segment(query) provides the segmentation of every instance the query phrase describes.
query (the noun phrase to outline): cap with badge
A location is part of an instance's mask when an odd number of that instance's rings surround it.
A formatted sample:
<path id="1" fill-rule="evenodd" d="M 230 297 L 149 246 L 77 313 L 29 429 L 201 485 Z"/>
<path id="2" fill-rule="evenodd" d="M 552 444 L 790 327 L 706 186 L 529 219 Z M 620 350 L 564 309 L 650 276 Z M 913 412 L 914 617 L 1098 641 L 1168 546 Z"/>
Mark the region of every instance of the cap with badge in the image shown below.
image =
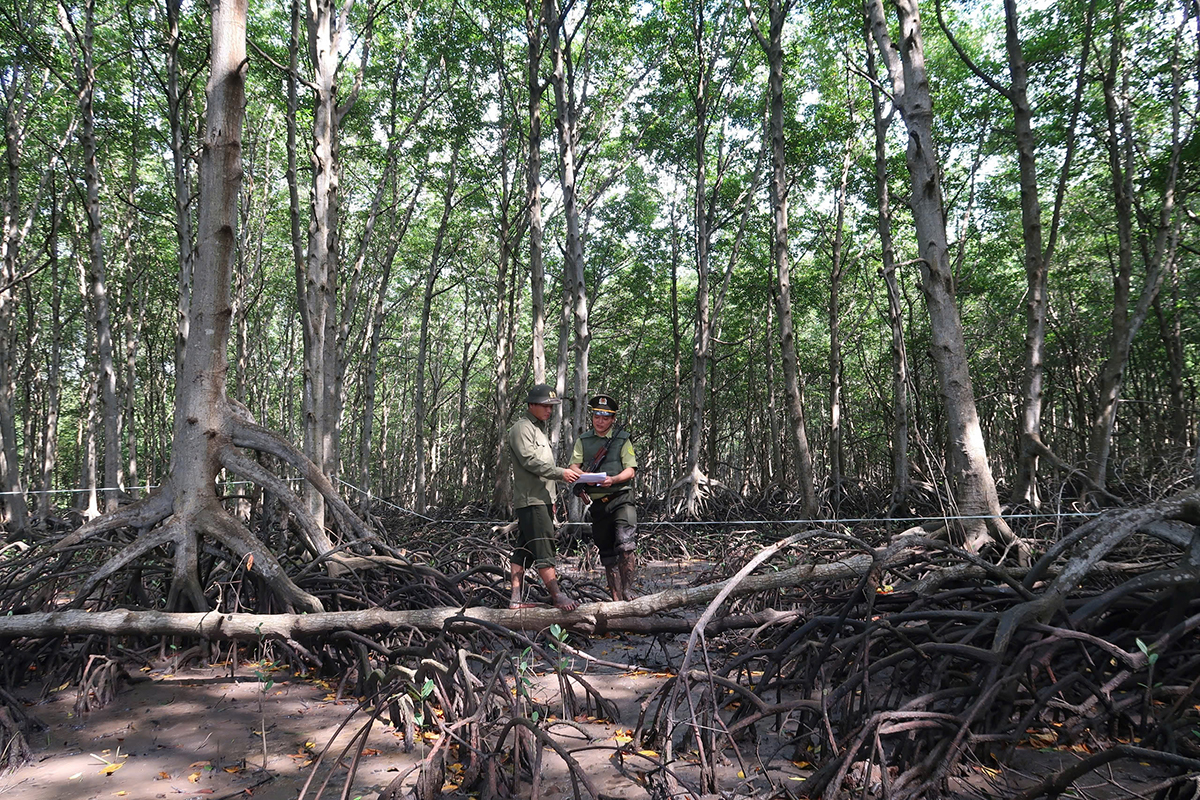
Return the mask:
<path id="1" fill-rule="evenodd" d="M 605 416 L 614 416 L 618 408 L 618 404 L 611 396 L 604 394 L 599 394 L 592 397 L 590 401 L 590 408 L 593 414 Z"/>
<path id="2" fill-rule="evenodd" d="M 562 402 L 553 388 L 545 384 L 535 384 L 530 390 L 526 404 L 549 405 L 556 405 Z"/>

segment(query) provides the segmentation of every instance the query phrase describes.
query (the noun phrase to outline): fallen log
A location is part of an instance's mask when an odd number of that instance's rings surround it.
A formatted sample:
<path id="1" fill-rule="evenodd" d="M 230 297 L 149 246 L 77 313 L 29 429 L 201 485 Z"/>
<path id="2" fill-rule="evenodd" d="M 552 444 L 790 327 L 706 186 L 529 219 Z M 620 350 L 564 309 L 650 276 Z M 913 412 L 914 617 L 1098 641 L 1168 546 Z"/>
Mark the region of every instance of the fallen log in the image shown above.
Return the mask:
<path id="1" fill-rule="evenodd" d="M 498 609 L 482 607 L 396 610 L 375 609 L 301 614 L 262 614 L 213 612 L 183 613 L 128 609 L 93 611 L 79 609 L 0 616 L 0 640 L 75 635 L 127 635 L 197 637 L 211 640 L 306 639 L 347 631 L 370 635 L 400 629 L 416 629 L 429 632 L 471 626 L 471 620 L 481 620 L 513 630 L 542 630 L 554 624 L 583 633 L 598 634 L 610 631 L 645 631 L 644 617 L 713 601 L 728 583 L 724 582 L 682 589 L 673 589 L 627 601 L 582 604 L 576 611 L 565 613 L 552 607 L 523 609 Z M 808 564 L 746 577 L 730 592 L 730 598 L 822 581 L 858 578 L 870 568 L 878 556 L 861 554 L 822 564 Z M 746 628 L 771 622 L 771 616 L 743 615 Z M 889 553 L 882 567 L 905 560 L 912 552 L 903 550 Z M 669 628 L 679 629 L 679 620 L 671 620 Z M 730 627 L 728 617 L 721 627 Z"/>

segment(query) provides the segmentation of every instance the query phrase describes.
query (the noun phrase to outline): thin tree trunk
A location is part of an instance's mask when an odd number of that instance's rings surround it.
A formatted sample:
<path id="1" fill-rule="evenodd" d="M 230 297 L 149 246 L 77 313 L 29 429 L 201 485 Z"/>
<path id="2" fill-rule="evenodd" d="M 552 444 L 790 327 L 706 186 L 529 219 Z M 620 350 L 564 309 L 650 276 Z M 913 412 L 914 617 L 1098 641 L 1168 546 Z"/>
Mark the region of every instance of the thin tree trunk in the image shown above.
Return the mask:
<path id="1" fill-rule="evenodd" d="M 909 435 L 908 388 L 908 362 L 904 333 L 904 321 L 900 292 L 896 276 L 895 252 L 892 234 L 892 214 L 888 181 L 886 140 L 891 118 L 883 116 L 884 100 L 879 84 L 874 52 L 870 39 L 870 21 L 864 17 L 864 34 L 866 38 L 867 71 L 870 78 L 873 111 L 875 155 L 874 162 L 878 213 L 877 228 L 880 239 L 881 275 L 885 282 L 888 300 L 888 315 L 891 335 L 892 387 L 892 425 L 891 429 L 892 481 L 889 516 L 896 516 L 902 509 L 911 491 L 911 464 L 908 454 Z"/>
<path id="2" fill-rule="evenodd" d="M 106 275 L 104 229 L 100 201 L 100 170 L 98 161 L 94 106 L 96 81 L 94 60 L 95 0 L 87 0 L 84 4 L 83 32 L 78 31 L 68 13 L 67 19 L 79 51 L 75 66 L 79 86 L 80 142 L 83 152 L 85 195 L 88 241 L 88 290 L 94 305 L 93 323 L 96 336 L 99 389 L 102 409 L 103 443 L 103 510 L 113 511 L 119 503 L 119 475 L 121 452 L 118 421 L 121 409 L 117 399 L 116 373 L 112 332 L 112 320 Z"/>
<path id="3" fill-rule="evenodd" d="M 455 202 L 454 197 L 457 187 L 457 172 L 462 142 L 456 141 L 453 147 L 445 178 L 442 215 L 437 230 L 424 284 L 416 366 L 416 386 L 412 402 L 416 434 L 415 483 L 416 506 L 419 513 L 424 513 L 427 506 L 426 490 L 428 449 L 430 445 L 426 435 L 427 428 L 431 429 L 426 402 L 426 371 L 429 354 L 430 318 L 437 280 L 444 265 L 442 253 Z"/>
<path id="4" fill-rule="evenodd" d="M 172 0 L 165 0 L 167 23 L 167 98 L 174 185 L 175 227 L 179 259 L 176 345 L 175 350 L 176 369 L 181 368 L 189 330 L 191 279 L 194 256 L 192 225 L 193 208 L 191 179 L 190 128 L 190 93 L 181 86 L 179 53 L 181 42 L 180 17 L 181 4 Z"/>
<path id="5" fill-rule="evenodd" d="M 838 513 L 843 493 L 843 484 L 845 479 L 844 454 L 842 385 L 843 381 L 843 363 L 840 321 L 842 312 L 840 292 L 844 269 L 844 229 L 848 176 L 853 160 L 853 139 L 848 139 L 844 147 L 842 169 L 838 187 L 835 193 L 835 216 L 834 235 L 832 244 L 828 311 L 830 335 L 829 371 L 830 441 L 829 445 L 830 465 L 830 502 L 835 518 Z M 850 115 L 853 122 L 853 108 Z"/>
<path id="6" fill-rule="evenodd" d="M 528 165 L 526 175 L 526 200 L 528 208 L 530 263 L 532 352 L 533 379 L 535 383 L 545 383 L 546 377 L 545 330 L 545 280 L 543 256 L 544 232 L 542 214 L 541 182 L 542 162 L 541 151 L 542 137 L 542 100 L 546 85 L 540 75 L 543 47 L 543 35 L 548 25 L 550 0 L 525 0 L 527 42 L 527 80 L 529 127 Z"/>
<path id="7" fill-rule="evenodd" d="M 1107 471 L 1118 404 L 1134 339 L 1149 313 L 1163 281 L 1165 267 L 1168 272 L 1175 257 L 1178 240 L 1178 222 L 1174 219 L 1176 182 L 1182 148 L 1180 132 L 1180 77 L 1177 48 L 1172 55 L 1173 95 L 1172 149 L 1160 190 L 1162 199 L 1152 241 L 1143 244 L 1144 277 L 1140 293 L 1135 297 L 1133 289 L 1135 144 L 1133 140 L 1131 93 L 1123 15 L 1125 6 L 1123 0 L 1117 0 L 1112 10 L 1114 22 L 1109 51 L 1109 62 L 1103 82 L 1107 128 L 1107 145 L 1118 236 L 1117 261 L 1113 276 L 1114 290 L 1109 353 L 1098 375 L 1097 408 L 1091 421 L 1087 465 L 1090 488 L 1103 492 L 1107 484 Z"/>
<path id="8" fill-rule="evenodd" d="M 512 392 L 513 352 L 516 340 L 517 322 L 520 312 L 520 294 L 516 254 L 528 212 L 522 207 L 514 208 L 516 178 L 509 174 L 509 164 L 517 164 L 519 156 L 513 152 L 512 137 L 515 123 L 502 126 L 497 158 L 501 188 L 499 207 L 498 255 L 494 299 L 496 315 L 495 375 L 496 381 L 491 464 L 495 465 L 491 507 L 495 512 L 508 514 L 512 503 L 512 491 L 505 436 L 513 406 Z M 499 108 L 507 107 L 505 81 L 500 81 Z M 499 48 L 496 57 L 497 74 L 503 74 L 503 53 Z"/>
<path id="9" fill-rule="evenodd" d="M 46 381 L 46 412 L 41 437 L 42 445 L 40 465 L 40 493 L 38 505 L 38 524 L 43 527 L 47 524 L 52 503 L 51 494 L 54 488 L 54 478 L 58 453 L 57 441 L 60 410 L 62 346 L 63 338 L 61 316 L 62 289 L 59 280 L 58 229 L 60 220 L 57 195 L 51 187 L 50 231 L 47 243 L 47 258 L 49 262 L 52 291 L 50 314 L 51 332 L 50 359 Z"/>
<path id="10" fill-rule="evenodd" d="M 782 38 L 784 27 L 793 3 L 771 0 L 768 4 L 768 33 L 765 37 L 749 0 L 743 0 L 750 15 L 751 28 L 768 60 L 769 115 L 768 120 L 772 165 L 770 196 L 772 207 L 772 254 L 775 265 L 777 288 L 773 293 L 776 301 L 789 433 L 794 461 L 793 478 L 802 498 L 804 515 L 814 519 L 818 512 L 814 474 L 800 387 L 801 378 L 793 325 L 791 292 L 789 214 L 788 204 L 789 182 L 787 177 L 783 87 L 784 53 Z"/>
<path id="11" fill-rule="evenodd" d="M 571 441 L 563 443 L 564 448 L 573 445 L 574 434 L 584 429 L 589 379 L 590 342 L 589 309 L 578 195 L 578 169 L 577 145 L 579 136 L 577 100 L 574 94 L 574 79 L 569 55 L 564 46 L 565 21 L 555 4 L 547 18 L 553 66 L 551 79 L 554 89 L 556 113 L 555 119 L 558 143 L 560 184 L 562 189 L 566 234 L 564 281 L 569 286 L 573 339 L 574 369 L 573 393 L 574 399 Z"/>

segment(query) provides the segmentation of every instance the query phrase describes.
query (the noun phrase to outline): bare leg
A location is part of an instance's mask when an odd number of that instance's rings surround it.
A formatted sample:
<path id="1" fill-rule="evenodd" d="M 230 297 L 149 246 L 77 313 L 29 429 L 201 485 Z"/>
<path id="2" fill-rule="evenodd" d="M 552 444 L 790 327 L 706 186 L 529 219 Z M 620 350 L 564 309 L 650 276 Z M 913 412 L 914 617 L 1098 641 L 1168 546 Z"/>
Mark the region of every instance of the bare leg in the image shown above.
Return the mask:
<path id="1" fill-rule="evenodd" d="M 568 612 L 574 611 L 579 605 L 561 590 L 558 583 L 555 567 L 543 567 L 538 569 L 539 574 L 550 596 L 553 605 L 560 610 Z"/>
<path id="2" fill-rule="evenodd" d="M 511 586 L 510 600 L 509 607 L 513 609 L 522 608 L 522 584 L 524 572 L 524 568 L 516 563 L 512 563 L 510 572 Z"/>

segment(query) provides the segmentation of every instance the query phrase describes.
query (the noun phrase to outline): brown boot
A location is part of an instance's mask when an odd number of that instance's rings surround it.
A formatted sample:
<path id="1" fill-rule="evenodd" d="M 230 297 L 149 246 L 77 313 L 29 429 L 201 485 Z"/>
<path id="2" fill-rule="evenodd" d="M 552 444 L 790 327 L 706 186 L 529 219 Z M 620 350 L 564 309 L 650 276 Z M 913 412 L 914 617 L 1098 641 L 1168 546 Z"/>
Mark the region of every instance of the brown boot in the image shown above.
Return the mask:
<path id="1" fill-rule="evenodd" d="M 636 567 L 636 557 L 634 551 L 629 551 L 621 553 L 618 560 L 617 569 L 619 576 L 619 581 L 621 592 L 621 599 L 628 600 L 633 600 L 636 596 L 633 589 L 633 584 Z"/>
<path id="2" fill-rule="evenodd" d="M 622 577 L 618 565 L 605 566 L 606 580 L 613 600 L 618 601 L 624 599 L 624 588 L 622 584 Z"/>

